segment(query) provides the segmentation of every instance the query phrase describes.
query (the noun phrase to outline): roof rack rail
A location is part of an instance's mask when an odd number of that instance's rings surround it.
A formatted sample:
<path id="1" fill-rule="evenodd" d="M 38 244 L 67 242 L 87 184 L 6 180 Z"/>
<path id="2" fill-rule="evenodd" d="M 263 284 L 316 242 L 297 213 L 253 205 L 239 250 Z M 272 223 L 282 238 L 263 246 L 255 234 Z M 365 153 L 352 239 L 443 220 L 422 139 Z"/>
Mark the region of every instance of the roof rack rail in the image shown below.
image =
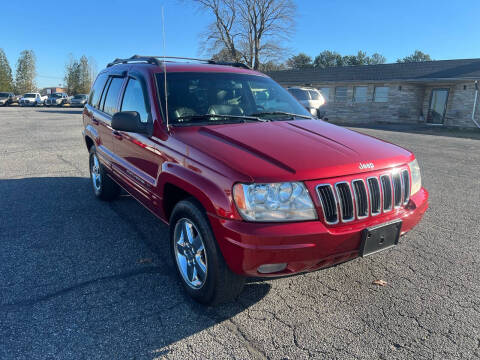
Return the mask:
<path id="1" fill-rule="evenodd" d="M 110 67 L 114 65 L 121 64 L 133 63 L 138 62 L 143 62 L 148 64 L 157 65 L 161 65 L 162 59 L 175 60 L 187 60 L 203 62 L 209 64 L 219 65 L 224 66 L 230 66 L 242 68 L 247 69 L 251 69 L 248 65 L 238 62 L 229 62 L 217 61 L 210 59 L 202 59 L 185 57 L 163 56 L 149 56 L 133 55 L 132 57 L 125 59 L 121 59 L 117 58 L 112 62 L 106 65 Z"/>

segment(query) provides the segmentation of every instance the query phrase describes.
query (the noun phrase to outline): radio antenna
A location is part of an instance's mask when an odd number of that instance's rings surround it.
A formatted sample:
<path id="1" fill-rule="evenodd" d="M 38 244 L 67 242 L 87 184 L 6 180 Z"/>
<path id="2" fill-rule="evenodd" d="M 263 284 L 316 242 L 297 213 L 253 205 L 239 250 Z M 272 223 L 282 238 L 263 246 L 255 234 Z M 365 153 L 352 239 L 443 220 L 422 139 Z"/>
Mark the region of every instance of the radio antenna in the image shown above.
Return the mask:
<path id="1" fill-rule="evenodd" d="M 167 81 L 166 60 L 166 50 L 165 29 L 165 22 L 164 11 L 164 7 L 163 5 L 161 10 L 162 22 L 162 26 L 163 48 L 163 60 L 164 80 L 164 84 L 165 106 L 165 115 L 167 131 L 170 131 L 169 121 L 168 110 L 168 104 L 167 85 Z"/>

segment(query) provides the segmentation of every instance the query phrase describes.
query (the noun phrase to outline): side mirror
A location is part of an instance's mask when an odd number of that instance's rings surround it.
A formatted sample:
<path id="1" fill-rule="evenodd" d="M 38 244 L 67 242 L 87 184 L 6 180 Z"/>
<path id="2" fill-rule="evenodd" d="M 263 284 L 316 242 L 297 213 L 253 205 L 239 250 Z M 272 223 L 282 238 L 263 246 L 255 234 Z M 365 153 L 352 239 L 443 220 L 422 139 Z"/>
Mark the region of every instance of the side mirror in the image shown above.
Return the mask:
<path id="1" fill-rule="evenodd" d="M 114 130 L 139 133 L 149 135 L 149 130 L 147 124 L 140 121 L 140 116 L 138 112 L 134 111 L 121 111 L 123 112 L 118 112 L 114 114 L 112 118 L 111 125 Z"/>

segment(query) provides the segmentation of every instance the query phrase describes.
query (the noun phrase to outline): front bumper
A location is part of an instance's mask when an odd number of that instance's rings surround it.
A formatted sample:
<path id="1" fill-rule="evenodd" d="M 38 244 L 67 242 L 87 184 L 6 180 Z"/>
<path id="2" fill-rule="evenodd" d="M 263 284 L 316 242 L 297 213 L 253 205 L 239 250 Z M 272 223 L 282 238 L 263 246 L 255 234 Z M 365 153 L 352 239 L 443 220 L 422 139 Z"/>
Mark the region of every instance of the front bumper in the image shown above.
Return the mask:
<path id="1" fill-rule="evenodd" d="M 230 269 L 238 274 L 255 277 L 280 276 L 316 270 L 347 261 L 358 257 L 362 232 L 365 228 L 389 222 L 398 219 L 402 220 L 401 235 L 409 231 L 420 221 L 428 207 L 428 192 L 423 188 L 412 197 L 406 207 L 393 212 L 338 226 L 326 226 L 320 221 L 315 221 L 288 223 L 252 223 L 235 220 L 228 220 L 209 215 L 213 230 L 223 255 Z M 283 271 L 271 274 L 262 274 L 257 271 L 258 267 L 265 264 L 277 264 L 286 262 L 288 267 Z"/>

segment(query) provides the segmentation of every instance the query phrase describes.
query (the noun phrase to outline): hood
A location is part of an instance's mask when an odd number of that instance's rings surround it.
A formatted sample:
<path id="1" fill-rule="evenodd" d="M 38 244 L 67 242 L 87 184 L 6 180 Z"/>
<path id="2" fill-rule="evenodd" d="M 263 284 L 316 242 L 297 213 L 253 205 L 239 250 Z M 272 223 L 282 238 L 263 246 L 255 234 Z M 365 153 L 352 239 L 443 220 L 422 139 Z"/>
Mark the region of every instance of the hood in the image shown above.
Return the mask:
<path id="1" fill-rule="evenodd" d="M 237 171 L 251 177 L 253 181 L 266 182 L 319 179 L 360 173 L 387 168 L 407 163 L 414 158 L 412 153 L 400 147 L 354 131 L 319 120 L 308 120 L 284 121 L 206 126 L 202 127 L 176 127 L 175 136 L 187 145 L 204 153 L 222 162 Z"/>

